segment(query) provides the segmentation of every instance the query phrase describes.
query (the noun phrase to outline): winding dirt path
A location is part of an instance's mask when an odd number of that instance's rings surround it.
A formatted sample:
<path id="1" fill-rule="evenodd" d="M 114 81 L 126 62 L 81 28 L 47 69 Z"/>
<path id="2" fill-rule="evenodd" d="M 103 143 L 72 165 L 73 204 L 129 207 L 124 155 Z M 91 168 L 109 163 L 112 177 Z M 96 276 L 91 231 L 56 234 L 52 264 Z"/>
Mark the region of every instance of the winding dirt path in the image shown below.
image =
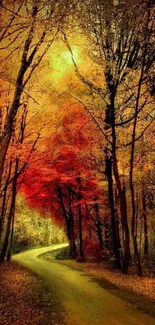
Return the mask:
<path id="1" fill-rule="evenodd" d="M 64 323 L 68 325 L 143 325 L 155 325 L 155 319 L 141 311 L 136 310 L 133 306 L 103 289 L 94 279 L 86 275 L 86 273 L 73 270 L 66 266 L 58 263 L 45 260 L 39 258 L 39 255 L 49 251 L 57 249 L 66 246 L 63 244 L 59 245 L 52 245 L 51 247 L 35 249 L 22 253 L 13 256 L 13 260 L 20 264 L 44 279 L 48 285 L 48 289 L 56 295 L 61 302 L 65 310 L 64 317 Z"/>

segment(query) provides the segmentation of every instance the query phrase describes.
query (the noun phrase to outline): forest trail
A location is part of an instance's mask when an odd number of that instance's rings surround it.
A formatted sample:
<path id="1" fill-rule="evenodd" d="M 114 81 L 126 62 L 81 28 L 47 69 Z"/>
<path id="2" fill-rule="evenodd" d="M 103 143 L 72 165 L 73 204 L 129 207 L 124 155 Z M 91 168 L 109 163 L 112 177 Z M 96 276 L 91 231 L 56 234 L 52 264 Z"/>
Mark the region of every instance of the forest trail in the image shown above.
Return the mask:
<path id="1" fill-rule="evenodd" d="M 65 311 L 64 314 L 64 324 L 69 325 L 144 325 L 155 325 L 155 319 L 139 310 L 137 310 L 129 303 L 111 294 L 101 287 L 99 285 L 94 278 L 86 275 L 86 273 L 73 270 L 67 266 L 54 262 L 41 259 L 39 255 L 49 251 L 58 249 L 67 245 L 65 244 L 57 244 L 51 246 L 27 251 L 13 256 L 13 260 L 43 278 L 46 282 L 49 288 L 63 305 Z"/>

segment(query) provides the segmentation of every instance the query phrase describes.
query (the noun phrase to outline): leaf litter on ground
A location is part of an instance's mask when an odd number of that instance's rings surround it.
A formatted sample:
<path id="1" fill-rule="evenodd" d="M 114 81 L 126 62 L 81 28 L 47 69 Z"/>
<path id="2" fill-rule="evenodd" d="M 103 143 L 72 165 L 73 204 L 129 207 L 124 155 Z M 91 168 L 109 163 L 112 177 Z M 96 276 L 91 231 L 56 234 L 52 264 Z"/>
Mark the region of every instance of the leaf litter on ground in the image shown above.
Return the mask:
<path id="1" fill-rule="evenodd" d="M 0 265 L 0 325 L 57 325 L 55 324 L 61 325 L 63 324 L 63 320 L 61 308 L 54 295 L 48 289 L 41 279 L 26 270 L 20 266 L 14 263 L 5 263 Z"/>

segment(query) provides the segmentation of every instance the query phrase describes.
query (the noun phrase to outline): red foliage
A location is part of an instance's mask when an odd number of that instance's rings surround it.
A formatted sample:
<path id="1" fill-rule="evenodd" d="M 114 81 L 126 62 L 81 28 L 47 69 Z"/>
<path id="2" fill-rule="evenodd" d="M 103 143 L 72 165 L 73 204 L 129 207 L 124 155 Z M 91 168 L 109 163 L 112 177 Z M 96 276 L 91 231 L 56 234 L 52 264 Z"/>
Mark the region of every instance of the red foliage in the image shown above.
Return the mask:
<path id="1" fill-rule="evenodd" d="M 74 111 L 72 110 L 68 112 L 62 118 L 62 123 L 56 134 L 50 136 L 46 142 L 46 149 L 43 151 L 36 151 L 34 160 L 31 163 L 23 184 L 22 189 L 27 200 L 30 205 L 38 209 L 44 215 L 48 213 L 57 220 L 62 222 L 64 219 L 64 212 L 61 206 L 58 190 L 60 187 L 63 194 L 64 203 L 69 210 L 68 192 L 70 192 L 72 196 L 72 201 L 71 206 L 74 211 L 75 217 L 75 226 L 76 224 L 76 210 L 80 204 L 83 208 L 83 212 L 86 218 L 87 214 L 85 207 L 87 205 L 91 205 L 97 202 L 96 197 L 100 202 L 101 192 L 99 187 L 100 179 L 99 175 L 95 172 L 94 161 L 89 153 L 93 144 L 90 135 L 93 132 L 88 124 L 89 120 L 87 115 L 83 112 L 81 107 L 76 106 Z M 94 255 L 96 249 L 98 253 L 98 248 L 94 245 Z M 79 188 L 79 176 L 80 178 L 80 190 Z M 80 199 L 78 195 L 79 190 L 80 192 Z M 91 245 L 91 254 L 92 252 L 92 243 Z M 89 245 L 87 248 L 89 254 Z"/>

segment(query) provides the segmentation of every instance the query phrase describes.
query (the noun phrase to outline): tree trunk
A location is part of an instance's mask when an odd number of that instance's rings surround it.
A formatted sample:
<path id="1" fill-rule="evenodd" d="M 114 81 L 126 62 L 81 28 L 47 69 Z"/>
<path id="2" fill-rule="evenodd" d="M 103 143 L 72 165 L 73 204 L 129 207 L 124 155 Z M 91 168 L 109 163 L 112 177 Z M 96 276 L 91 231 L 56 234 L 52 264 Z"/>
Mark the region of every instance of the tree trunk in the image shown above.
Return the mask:
<path id="1" fill-rule="evenodd" d="M 69 245 L 70 253 L 69 251 L 70 256 L 72 259 L 76 259 L 77 254 L 76 247 L 74 232 L 74 223 L 73 219 L 69 219 L 71 220 L 68 220 L 67 225 L 67 234 L 69 241 Z"/>
<path id="2" fill-rule="evenodd" d="M 112 149 L 113 167 L 113 171 L 115 179 L 116 185 L 118 191 L 120 204 L 120 210 L 122 227 L 124 231 L 125 238 L 124 239 L 124 252 L 122 270 L 125 275 L 128 271 L 129 262 L 130 254 L 130 237 L 128 224 L 127 209 L 125 186 L 122 186 L 118 168 L 116 148 L 116 141 L 115 120 L 115 91 L 111 89 L 110 100 L 111 105 L 110 106 L 111 125 L 112 133 Z"/>
<path id="3" fill-rule="evenodd" d="M 5 184 L 3 192 L 2 206 L 1 210 L 0 221 L 0 239 L 1 237 L 3 230 L 4 220 L 6 208 L 6 206 L 7 192 L 10 178 L 12 166 L 12 161 L 10 161 L 8 174 Z"/>
<path id="4" fill-rule="evenodd" d="M 139 105 L 140 101 L 141 91 L 145 69 L 146 58 L 147 54 L 148 46 L 148 42 L 150 35 L 149 30 L 150 16 L 151 4 L 150 0 L 147 3 L 147 15 L 146 26 L 144 34 L 144 44 L 143 48 L 144 50 L 142 54 L 142 58 L 140 74 L 138 84 L 138 88 L 136 97 L 135 112 L 135 116 L 133 124 L 132 138 L 131 147 L 130 170 L 130 188 L 131 192 L 132 208 L 132 226 L 131 224 L 132 229 L 131 231 L 132 235 L 135 254 L 137 261 L 137 267 L 138 275 L 141 276 L 142 274 L 142 269 L 141 265 L 140 252 L 138 252 L 137 238 L 135 232 L 135 212 L 136 214 L 135 205 L 135 195 L 133 179 L 134 166 L 135 148 L 136 133 L 137 123 L 139 111 Z"/>
<path id="5" fill-rule="evenodd" d="M 10 232 L 11 230 L 11 226 L 14 222 L 14 216 L 15 210 L 16 198 L 17 180 L 17 176 L 19 160 L 17 158 L 16 160 L 14 176 L 12 183 L 12 195 L 10 207 L 8 218 L 5 235 L 4 240 L 2 247 L 2 249 L 0 255 L 0 262 L 3 263 L 6 257 L 7 252 L 9 243 L 9 239 L 11 234 Z M 13 228 L 12 229 L 13 231 Z M 11 239 L 12 241 L 12 238 Z"/>
<path id="6" fill-rule="evenodd" d="M 10 238 L 9 242 L 8 249 L 6 257 L 6 260 L 10 262 L 11 261 L 12 251 L 13 243 L 14 229 L 14 221 L 15 213 L 15 209 L 14 209 L 12 217 L 12 222 L 11 229 Z"/>
<path id="7" fill-rule="evenodd" d="M 149 256 L 149 251 L 148 234 L 148 222 L 147 218 L 146 203 L 146 192 L 144 187 L 144 183 L 143 182 L 142 189 L 142 213 L 144 224 L 144 256 L 147 257 Z"/>
<path id="8" fill-rule="evenodd" d="M 69 241 L 70 249 L 70 254 L 71 258 L 75 259 L 77 255 L 75 240 L 74 231 L 74 220 L 72 211 L 71 206 L 71 195 L 69 187 L 68 190 L 69 208 L 69 213 L 67 212 L 63 198 L 63 195 L 62 190 L 60 186 L 58 186 L 58 191 L 60 202 L 61 207 L 66 221 L 67 235 Z"/>
<path id="9" fill-rule="evenodd" d="M 102 226 L 100 221 L 99 212 L 99 207 L 98 203 L 95 203 L 94 207 L 95 209 L 97 222 L 96 224 L 97 228 L 97 232 L 99 243 L 100 250 L 103 250 L 104 246 L 102 232 Z"/>
<path id="10" fill-rule="evenodd" d="M 83 236 L 82 231 L 83 233 L 82 222 L 82 216 L 81 201 L 82 197 L 81 196 L 81 178 L 79 173 L 79 177 L 77 179 L 79 187 L 78 190 L 78 202 L 79 200 L 78 207 L 78 216 L 79 220 L 78 218 L 79 226 L 79 249 L 80 261 L 84 261 L 83 244 Z"/>
<path id="11" fill-rule="evenodd" d="M 68 189 L 68 193 L 69 193 L 68 197 L 69 203 L 69 219 L 68 224 L 69 222 L 68 227 L 68 233 L 70 245 L 70 255 L 72 259 L 76 259 L 77 253 L 76 245 L 75 241 L 74 228 L 74 214 L 72 208 L 72 199 L 73 197 L 69 187 Z"/>
<path id="12" fill-rule="evenodd" d="M 109 252 L 112 248 L 112 250 L 115 256 L 115 253 L 113 243 L 113 238 L 111 241 L 111 230 L 109 225 L 109 221 L 107 220 L 105 220 L 104 225 L 104 245 L 105 247 Z"/>
<path id="13" fill-rule="evenodd" d="M 10 208 L 8 218 L 5 235 L 4 240 L 1 251 L 0 256 L 0 262 L 3 263 L 6 257 L 7 252 L 9 243 L 10 235 L 12 236 L 13 236 L 13 234 L 11 235 L 11 229 L 13 232 L 13 228 L 11 227 L 14 223 L 15 204 L 16 202 L 17 184 L 17 175 L 18 171 L 19 159 L 16 159 L 15 167 L 14 176 L 12 183 L 12 194 Z M 11 239 L 12 241 L 12 238 Z"/>
<path id="14" fill-rule="evenodd" d="M 83 240 L 82 231 L 83 233 L 82 224 L 82 215 L 81 206 L 80 202 L 78 208 L 79 224 L 79 253 L 81 261 L 84 261 L 83 244 Z"/>
<path id="15" fill-rule="evenodd" d="M 121 259 L 120 252 L 121 246 L 119 234 L 118 221 L 116 217 L 114 202 L 113 188 L 112 169 L 112 158 L 107 156 L 107 153 L 106 155 L 106 169 L 105 173 L 107 177 L 108 181 L 108 189 L 109 201 L 111 213 L 111 217 L 112 235 L 112 242 L 113 252 L 116 259 L 116 265 L 120 270 L 121 266 Z M 108 230 L 108 234 L 110 231 L 111 230 Z M 107 226 L 106 229 L 107 231 Z M 108 235 L 109 237 L 109 234 Z"/>

